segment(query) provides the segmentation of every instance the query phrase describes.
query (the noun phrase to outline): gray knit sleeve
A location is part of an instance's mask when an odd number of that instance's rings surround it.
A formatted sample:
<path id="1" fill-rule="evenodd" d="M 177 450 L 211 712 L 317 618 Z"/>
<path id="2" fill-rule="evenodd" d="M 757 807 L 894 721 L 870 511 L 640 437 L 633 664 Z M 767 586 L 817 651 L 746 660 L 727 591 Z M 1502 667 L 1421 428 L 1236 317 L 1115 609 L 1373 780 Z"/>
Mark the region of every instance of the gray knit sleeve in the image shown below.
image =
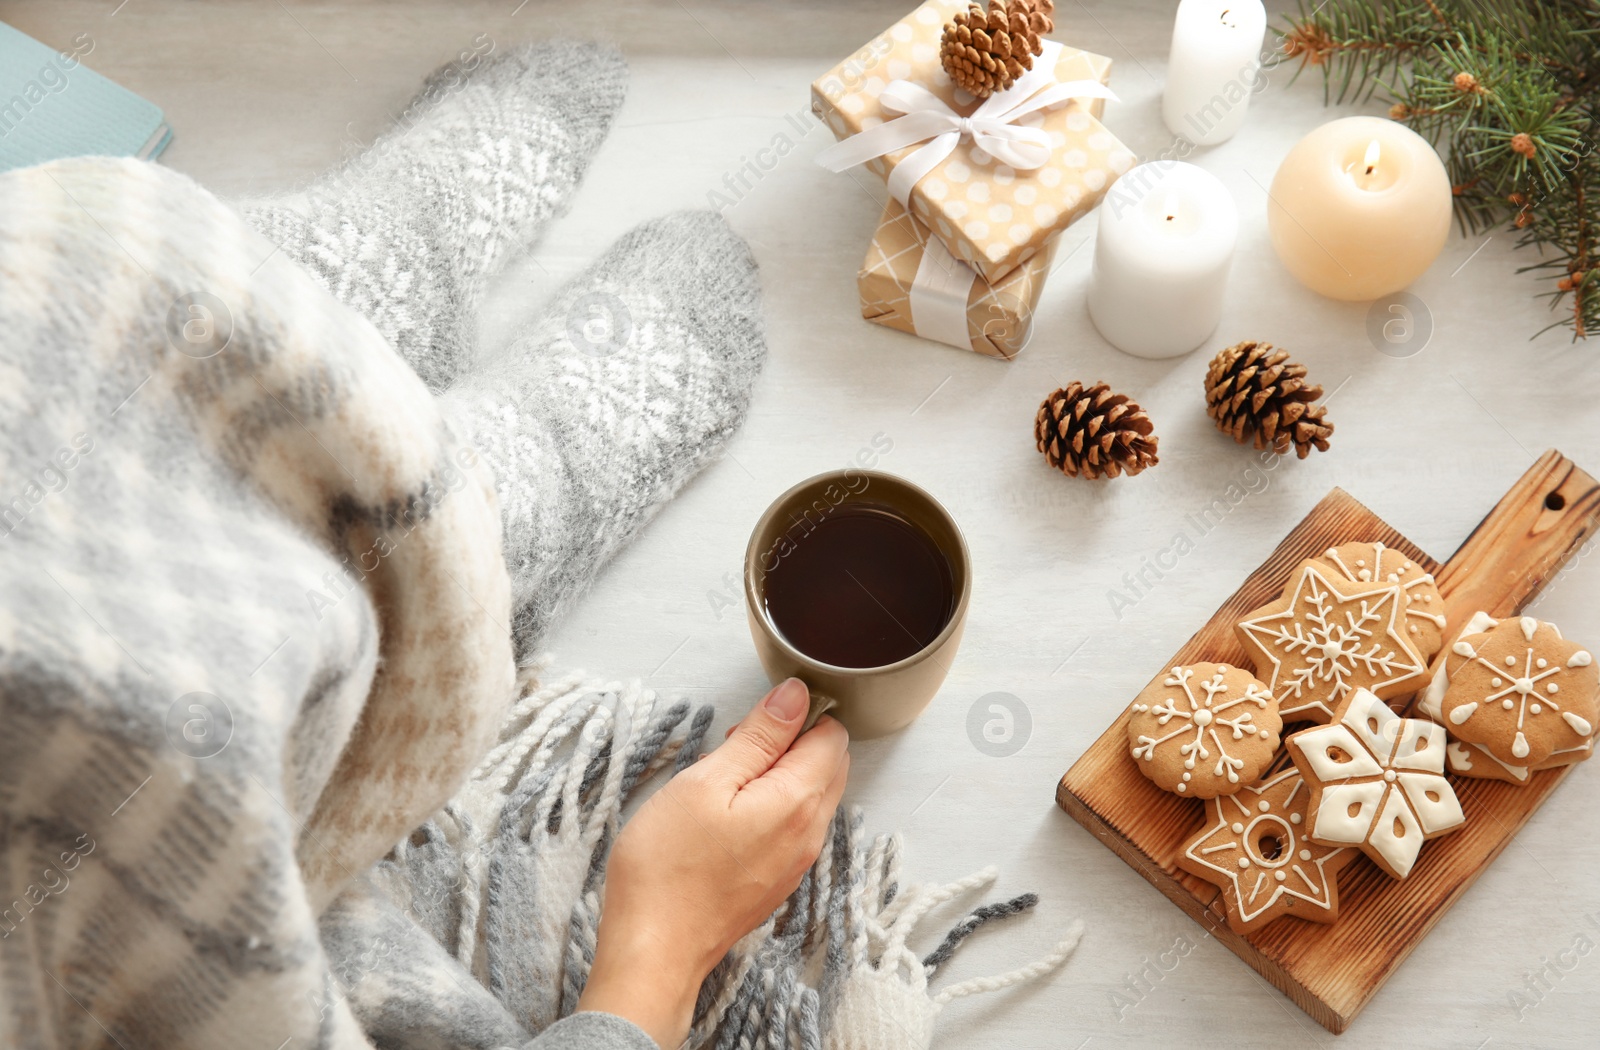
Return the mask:
<path id="1" fill-rule="evenodd" d="M 654 1040 L 635 1024 L 612 1014 L 592 1012 L 579 1012 L 558 1021 L 525 1046 L 522 1050 L 660 1050 Z"/>

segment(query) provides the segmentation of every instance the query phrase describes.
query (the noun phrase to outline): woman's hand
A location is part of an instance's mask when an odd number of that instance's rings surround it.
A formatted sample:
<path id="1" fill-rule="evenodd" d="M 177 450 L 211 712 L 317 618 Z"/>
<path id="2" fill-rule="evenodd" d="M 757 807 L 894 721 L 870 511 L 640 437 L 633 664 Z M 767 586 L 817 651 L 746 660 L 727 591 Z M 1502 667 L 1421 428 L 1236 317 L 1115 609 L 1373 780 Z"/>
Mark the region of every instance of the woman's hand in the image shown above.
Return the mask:
<path id="1" fill-rule="evenodd" d="M 595 959 L 578 1010 L 613 1012 L 638 1024 L 665 1050 L 675 1050 L 687 1034 L 699 985 L 711 969 L 742 936 L 763 922 L 795 888 L 820 851 L 849 774 L 848 735 L 838 721 L 825 717 L 796 742 L 810 702 L 807 687 L 792 677 L 772 690 L 715 751 L 665 784 L 625 826 L 610 853 Z"/>

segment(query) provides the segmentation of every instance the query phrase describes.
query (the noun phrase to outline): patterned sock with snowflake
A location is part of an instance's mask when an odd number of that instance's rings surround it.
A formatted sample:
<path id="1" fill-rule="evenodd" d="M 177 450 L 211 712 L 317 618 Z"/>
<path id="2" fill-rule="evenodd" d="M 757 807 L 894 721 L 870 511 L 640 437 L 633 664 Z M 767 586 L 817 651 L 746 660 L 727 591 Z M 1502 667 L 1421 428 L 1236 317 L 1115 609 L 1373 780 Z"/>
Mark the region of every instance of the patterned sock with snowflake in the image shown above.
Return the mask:
<path id="1" fill-rule="evenodd" d="M 756 265 L 746 245 L 715 212 L 679 212 L 643 223 L 619 239 L 591 268 L 556 294 L 541 320 L 510 347 L 496 366 L 470 372 L 440 397 L 447 419 L 494 469 L 501 508 L 506 560 L 512 583 L 514 641 L 523 660 L 562 608 L 665 502 L 714 457 L 743 420 L 765 353 Z"/>
<path id="2" fill-rule="evenodd" d="M 238 204 L 246 219 L 343 302 L 364 314 L 435 392 L 450 383 L 472 356 L 484 278 L 525 246 L 544 222 L 562 210 L 606 134 L 626 91 L 627 67 L 619 51 L 606 45 L 559 41 L 495 52 L 493 42 L 481 37 L 475 47 L 434 72 L 394 126 L 363 151 L 294 195 Z"/>

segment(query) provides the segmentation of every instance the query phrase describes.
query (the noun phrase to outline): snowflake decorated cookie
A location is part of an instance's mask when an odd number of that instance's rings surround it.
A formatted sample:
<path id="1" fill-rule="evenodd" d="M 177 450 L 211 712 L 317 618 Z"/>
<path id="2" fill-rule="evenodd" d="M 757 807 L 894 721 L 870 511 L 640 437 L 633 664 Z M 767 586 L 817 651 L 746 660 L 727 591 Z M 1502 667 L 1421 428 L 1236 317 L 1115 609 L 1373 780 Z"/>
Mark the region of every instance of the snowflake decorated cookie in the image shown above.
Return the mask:
<path id="1" fill-rule="evenodd" d="M 1443 727 L 1425 720 L 1401 718 L 1370 690 L 1355 689 L 1337 711 L 1335 722 L 1291 734 L 1285 742 L 1291 758 L 1311 789 L 1310 838 L 1324 845 L 1357 847 L 1393 878 L 1404 878 L 1411 872 L 1424 841 L 1457 829 L 1466 820 L 1456 795 L 1443 774 L 1447 737 Z"/>
<path id="2" fill-rule="evenodd" d="M 1555 625 L 1523 615 L 1502 620 L 1483 632 L 1463 635 L 1447 652 L 1443 672 L 1447 685 L 1437 703 L 1439 720 L 1459 743 L 1474 745 L 1501 764 L 1535 770 L 1559 755 L 1558 765 L 1587 758 L 1600 714 L 1600 671 L 1588 650 L 1563 638 Z"/>
<path id="3" fill-rule="evenodd" d="M 1357 856 L 1355 849 L 1316 843 L 1307 836 L 1311 793 L 1298 769 L 1288 769 L 1236 793 L 1206 801 L 1206 826 L 1186 844 L 1177 861 L 1181 868 L 1221 888 L 1230 928 L 1245 934 L 1283 915 L 1331 924 L 1338 916 L 1336 873 Z"/>
<path id="4" fill-rule="evenodd" d="M 1304 720 L 1327 724 L 1337 708 L 1358 689 L 1367 689 L 1383 699 L 1415 690 L 1426 678 L 1425 660 L 1408 639 L 1404 623 L 1404 594 L 1401 583 L 1388 581 L 1351 581 L 1340 572 L 1314 560 L 1300 563 L 1280 600 L 1254 611 L 1236 625 L 1236 633 L 1277 701 L 1283 722 Z"/>
<path id="5" fill-rule="evenodd" d="M 1278 747 L 1282 725 L 1274 698 L 1263 684 L 1246 671 L 1226 664 L 1201 663 L 1176 667 L 1141 692 L 1129 709 L 1128 737 L 1131 754 L 1143 774 L 1164 790 L 1204 799 L 1232 793 L 1257 780 L 1270 763 Z"/>
<path id="6" fill-rule="evenodd" d="M 1433 576 L 1403 554 L 1378 542 L 1352 542 L 1328 549 L 1317 562 L 1337 569 L 1345 578 L 1354 582 L 1387 582 L 1400 585 L 1403 632 L 1425 663 L 1443 646 L 1445 626 L 1444 603 Z"/>

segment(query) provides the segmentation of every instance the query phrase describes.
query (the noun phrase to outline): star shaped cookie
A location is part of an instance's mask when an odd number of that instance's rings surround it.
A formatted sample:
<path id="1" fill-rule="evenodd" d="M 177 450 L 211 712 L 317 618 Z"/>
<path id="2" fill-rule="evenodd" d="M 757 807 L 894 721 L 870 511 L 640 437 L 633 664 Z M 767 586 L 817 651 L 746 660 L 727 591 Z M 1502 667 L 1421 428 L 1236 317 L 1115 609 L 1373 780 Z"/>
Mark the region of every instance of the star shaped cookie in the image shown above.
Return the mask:
<path id="1" fill-rule="evenodd" d="M 1286 914 L 1329 924 L 1338 916 L 1336 873 L 1358 856 L 1354 849 L 1315 843 L 1307 835 L 1311 793 L 1298 769 L 1288 769 L 1236 793 L 1206 801 L 1206 827 L 1188 842 L 1176 861 L 1181 868 L 1221 888 L 1229 926 L 1238 933 L 1247 933 Z"/>
<path id="2" fill-rule="evenodd" d="M 1458 799 L 1443 773 L 1446 756 L 1445 728 L 1426 720 L 1401 718 L 1368 689 L 1356 689 L 1336 712 L 1336 722 L 1296 732 L 1285 740 L 1290 756 L 1312 792 L 1310 837 L 1321 844 L 1356 846 L 1393 878 L 1404 878 L 1411 872 L 1424 841 L 1459 828 L 1466 820 Z"/>
<path id="3" fill-rule="evenodd" d="M 1258 674 L 1279 702 L 1279 713 L 1285 723 L 1303 719 L 1327 724 L 1337 708 L 1358 689 L 1367 689 L 1383 699 L 1414 690 L 1426 679 L 1426 663 L 1407 638 L 1402 624 L 1405 597 L 1399 582 L 1351 581 L 1317 561 L 1307 560 L 1296 569 L 1282 598 L 1253 612 L 1236 625 L 1236 633 L 1255 664 Z"/>

